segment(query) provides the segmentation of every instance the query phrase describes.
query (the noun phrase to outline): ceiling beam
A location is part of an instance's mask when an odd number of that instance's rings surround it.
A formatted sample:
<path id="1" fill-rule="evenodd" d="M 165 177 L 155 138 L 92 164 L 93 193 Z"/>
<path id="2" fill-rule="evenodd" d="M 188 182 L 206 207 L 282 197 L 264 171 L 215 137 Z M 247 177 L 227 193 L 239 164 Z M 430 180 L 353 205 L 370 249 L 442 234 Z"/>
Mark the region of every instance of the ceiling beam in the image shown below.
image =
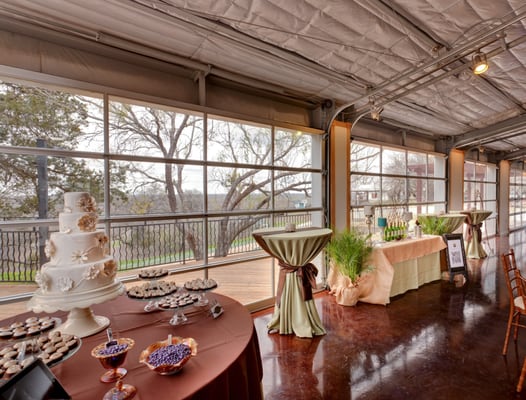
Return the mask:
<path id="1" fill-rule="evenodd" d="M 510 160 L 508 161 L 514 160 L 521 159 L 525 157 L 526 155 L 526 148 L 524 149 L 522 149 L 508 153 L 506 155 L 501 158 L 504 160 Z"/>
<path id="2" fill-rule="evenodd" d="M 338 107 L 329 121 L 328 129 L 338 114 L 347 108 L 360 102 L 367 101 L 372 96 L 378 95 L 389 97 L 385 101 L 377 99 L 377 104 L 381 106 L 400 98 L 422 87 L 428 86 L 432 82 L 437 81 L 436 77 L 426 82 L 418 84 L 419 81 L 428 78 L 448 65 L 487 45 L 489 41 L 493 41 L 511 25 L 526 18 L 526 11 L 516 15 L 495 28 L 489 30 L 474 38 L 469 42 L 448 51 L 443 54 L 424 63 L 420 66 L 406 70 L 392 78 L 371 89 L 368 93 Z M 445 73 L 444 76 L 450 75 L 452 71 L 460 71 L 468 67 L 466 65 L 463 65 Z M 500 48 L 493 51 L 493 55 L 505 50 Z M 385 95 L 386 89 L 391 90 Z M 438 81 L 444 77 L 438 77 Z M 394 87 L 394 89 L 388 89 Z"/>
<path id="3" fill-rule="evenodd" d="M 526 132 L 526 114 L 521 115 L 501 122 L 488 127 L 472 131 L 465 134 L 461 135 L 454 139 L 453 146 L 454 148 L 461 149 L 479 144 L 483 141 L 490 139 L 494 141 L 502 139 L 502 136 L 506 135 L 514 134 L 515 132 L 522 131 Z"/>

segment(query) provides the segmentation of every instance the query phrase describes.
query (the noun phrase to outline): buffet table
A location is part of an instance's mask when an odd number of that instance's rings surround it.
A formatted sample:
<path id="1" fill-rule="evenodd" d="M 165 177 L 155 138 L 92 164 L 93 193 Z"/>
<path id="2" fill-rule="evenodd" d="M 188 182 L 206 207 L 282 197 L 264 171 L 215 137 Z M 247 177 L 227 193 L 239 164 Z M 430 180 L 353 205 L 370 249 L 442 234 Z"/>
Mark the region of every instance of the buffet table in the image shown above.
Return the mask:
<path id="1" fill-rule="evenodd" d="M 358 286 L 359 290 L 358 301 L 376 304 L 386 305 L 390 302 L 390 298 L 412 289 L 416 289 L 426 283 L 441 279 L 440 258 L 440 251 L 446 247 L 442 237 L 433 235 L 426 235 L 420 238 L 382 243 L 374 247 L 368 265 L 372 267 L 372 271 L 364 275 Z M 339 304 L 344 304 L 345 288 L 336 287 L 341 281 L 338 276 L 332 270 L 328 280 L 332 293 L 336 294 L 336 299 Z M 343 297 L 340 303 L 338 296 Z"/>
<path id="2" fill-rule="evenodd" d="M 129 371 L 122 381 L 134 385 L 137 389 L 136 400 L 189 399 L 262 399 L 261 381 L 262 377 L 262 366 L 257 336 L 251 316 L 244 306 L 230 298 L 210 292 L 207 297 L 212 301 L 216 299 L 224 307 L 224 312 L 219 318 L 215 319 L 208 315 L 208 308 L 190 307 L 184 311 L 189 320 L 186 324 L 174 327 L 168 323 L 174 311 L 156 311 L 148 313 L 143 310 L 145 303 L 120 296 L 115 300 L 93 306 L 94 311 L 110 318 L 111 326 L 115 337 L 129 337 L 135 340 L 135 345 L 129 352 L 123 366 Z M 107 340 L 105 331 L 83 339 L 81 349 L 70 358 L 51 368 L 53 372 L 69 394 L 76 400 L 102 399 L 104 395 L 114 384 L 100 383 L 99 378 L 105 371 L 97 359 L 93 358 L 90 354 L 92 347 Z M 188 361 L 180 373 L 169 376 L 161 376 L 151 371 L 144 365 L 138 362 L 140 352 L 154 341 L 165 339 L 169 335 L 194 338 L 198 342 L 197 355 Z M 24 319 L 35 314 L 26 313 L 0 322 L 0 327 Z M 64 320 L 67 314 L 55 314 Z"/>
<path id="3" fill-rule="evenodd" d="M 331 237 L 332 230 L 320 228 L 308 228 L 290 232 L 286 231 L 281 228 L 266 228 L 253 231 L 253 235 L 258 244 L 270 255 L 278 259 L 280 270 L 274 314 L 267 327 L 271 331 L 278 330 L 280 334 L 295 334 L 300 337 L 313 337 L 313 335 L 322 335 L 326 333 L 319 316 L 312 295 L 312 287 L 316 286 L 317 269 L 311 262 L 325 246 Z"/>

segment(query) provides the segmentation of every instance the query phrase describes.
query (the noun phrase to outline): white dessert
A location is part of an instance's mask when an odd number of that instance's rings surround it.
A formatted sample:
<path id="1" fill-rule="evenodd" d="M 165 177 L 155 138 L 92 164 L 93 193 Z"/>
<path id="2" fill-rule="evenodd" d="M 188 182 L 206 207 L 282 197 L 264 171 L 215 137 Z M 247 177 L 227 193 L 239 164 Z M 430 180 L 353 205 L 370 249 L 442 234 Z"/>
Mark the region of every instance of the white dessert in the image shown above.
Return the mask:
<path id="1" fill-rule="evenodd" d="M 71 306 L 64 296 L 71 297 L 76 307 L 86 307 L 92 304 L 107 300 L 109 296 L 114 297 L 120 293 L 115 290 L 123 291 L 121 283 L 116 279 L 117 265 L 113 259 L 108 253 L 108 238 L 104 231 L 95 229 L 99 218 L 96 212 L 96 202 L 90 194 L 85 192 L 72 192 L 64 194 L 64 210 L 59 215 L 59 232 L 52 233 L 46 243 L 45 251 L 50 261 L 42 266 L 35 279 L 40 288 L 28 305 L 35 311 L 69 310 Z"/>

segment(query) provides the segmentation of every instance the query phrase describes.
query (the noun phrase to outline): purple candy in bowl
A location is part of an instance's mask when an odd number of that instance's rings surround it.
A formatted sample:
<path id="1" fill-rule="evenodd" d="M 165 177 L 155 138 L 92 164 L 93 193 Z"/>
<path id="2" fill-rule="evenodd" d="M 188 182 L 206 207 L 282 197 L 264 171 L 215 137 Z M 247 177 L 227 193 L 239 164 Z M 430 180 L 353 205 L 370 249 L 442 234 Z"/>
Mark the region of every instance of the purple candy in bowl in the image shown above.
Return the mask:
<path id="1" fill-rule="evenodd" d="M 193 338 L 169 337 L 165 340 L 153 343 L 141 352 L 139 359 L 140 362 L 148 366 L 151 370 L 163 375 L 171 375 L 180 371 L 188 360 L 197 354 L 197 343 Z"/>
<path id="2" fill-rule="evenodd" d="M 103 382 L 116 382 L 127 374 L 127 370 L 121 367 L 125 360 L 128 352 L 134 345 L 135 341 L 130 338 L 120 338 L 112 342 L 108 342 L 102 343 L 92 349 L 91 354 L 94 357 L 98 359 L 103 367 L 109 370 L 99 379 Z"/>

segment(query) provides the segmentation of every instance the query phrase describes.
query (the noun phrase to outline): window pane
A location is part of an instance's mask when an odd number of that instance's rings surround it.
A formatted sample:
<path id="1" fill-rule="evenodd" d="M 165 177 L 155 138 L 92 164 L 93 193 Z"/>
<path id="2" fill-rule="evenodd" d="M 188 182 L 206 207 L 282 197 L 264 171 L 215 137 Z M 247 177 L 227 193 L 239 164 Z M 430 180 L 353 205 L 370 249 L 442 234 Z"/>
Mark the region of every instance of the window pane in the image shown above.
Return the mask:
<path id="1" fill-rule="evenodd" d="M 174 109 L 153 104 L 142 105 L 113 101 L 110 104 L 109 124 L 110 128 L 110 152 L 118 154 L 130 154 L 143 156 L 160 157 L 171 159 L 203 159 L 203 120 L 202 116 L 187 114 Z"/>
<path id="2" fill-rule="evenodd" d="M 271 143 L 271 129 L 267 126 L 252 125 L 236 121 L 209 118 L 208 123 L 208 133 L 207 156 L 208 160 L 230 163 L 261 165 L 269 165 L 272 159 L 271 154 L 272 148 Z"/>
<path id="3" fill-rule="evenodd" d="M 282 171 L 276 171 L 275 184 L 275 206 L 277 209 L 288 208 L 304 208 L 311 207 L 312 193 L 312 184 L 313 174 L 307 173 L 297 173 Z M 318 179 L 321 179 L 320 174 L 316 174 Z"/>
<path id="4" fill-rule="evenodd" d="M 271 206 L 271 172 L 267 170 L 260 170 L 239 168 L 217 167 L 209 167 L 208 172 L 208 183 L 209 209 L 221 211 L 244 210 L 269 209 Z"/>
<path id="5" fill-rule="evenodd" d="M 428 160 L 427 169 L 427 176 L 430 177 L 445 178 L 446 174 L 446 161 L 445 157 L 434 155 L 428 155 L 427 162 Z"/>
<path id="6" fill-rule="evenodd" d="M 149 163 L 136 161 L 132 163 L 125 161 L 112 161 L 109 166 L 114 173 L 124 175 L 126 190 L 112 195 L 111 207 L 111 215 L 139 215 L 165 213 L 187 213 L 203 210 L 203 168 L 198 166 L 179 164 Z"/>
<path id="7" fill-rule="evenodd" d="M 427 155 L 424 153 L 420 153 L 408 152 L 408 163 L 407 174 L 415 176 L 427 176 L 427 169 L 426 171 L 427 163 Z"/>
<path id="8" fill-rule="evenodd" d="M 0 108 L 2 116 L 0 120 L 0 129 L 3 133 L 0 137 L 0 144 L 14 146 L 37 147 L 45 147 L 54 149 L 99 151 L 100 148 L 91 147 L 87 145 L 87 136 L 102 131 L 97 129 L 96 121 L 100 119 L 101 112 L 97 112 L 102 103 L 101 98 L 77 95 L 60 90 L 53 90 L 12 83 L 0 82 Z"/>
<path id="9" fill-rule="evenodd" d="M 427 202 L 428 198 L 427 197 L 427 179 L 408 179 L 408 186 L 409 191 L 408 200 L 409 203 L 420 203 Z"/>
<path id="10" fill-rule="evenodd" d="M 405 151 L 396 150 L 390 149 L 383 149 L 382 154 L 382 173 L 387 174 L 406 175 L 406 155 Z"/>
<path id="11" fill-rule="evenodd" d="M 398 205 L 402 205 L 407 203 L 406 189 L 406 184 L 405 179 L 401 178 L 397 178 L 387 177 L 384 176 L 382 179 L 382 189 L 383 191 L 382 204 Z"/>
<path id="12" fill-rule="evenodd" d="M 475 175 L 474 179 L 478 181 L 484 181 L 488 180 L 487 177 L 487 169 L 486 165 L 482 164 L 475 164 Z"/>
<path id="13" fill-rule="evenodd" d="M 312 135 L 297 131 L 278 129 L 275 134 L 275 157 L 274 165 L 279 166 L 299 168 L 309 168 L 313 167 L 317 168 L 321 168 L 321 156 L 320 135 Z"/>
<path id="14" fill-rule="evenodd" d="M 4 220 L 13 219 L 56 218 L 63 207 L 62 197 L 63 191 L 89 191 L 99 201 L 104 200 L 102 160 L 96 160 L 80 158 L 46 156 L 0 155 L 0 175 L 11 183 L 0 188 L 0 207 L 1 215 Z M 40 190 L 41 196 L 37 196 Z"/>
<path id="15" fill-rule="evenodd" d="M 380 204 L 381 200 L 380 181 L 380 177 L 376 176 L 352 174 L 351 177 L 351 207 L 367 204 L 371 205 Z"/>
<path id="16" fill-rule="evenodd" d="M 375 214 L 399 219 L 401 209 L 412 211 L 414 216 L 423 213 L 436 213 L 445 211 L 446 197 L 446 158 L 438 155 L 431 155 L 425 152 L 409 151 L 365 144 L 353 141 L 351 145 L 351 157 L 355 157 L 362 148 L 374 147 L 381 157 L 377 164 L 382 166 L 381 171 L 375 172 L 357 173 L 351 168 L 351 211 L 352 223 L 358 228 L 363 222 L 363 205 L 370 204 L 377 206 Z M 354 168 L 359 170 L 359 164 Z M 407 160 L 407 170 L 405 167 Z"/>
<path id="17" fill-rule="evenodd" d="M 351 146 L 351 173 L 367 172 L 368 173 L 380 173 L 380 146 L 365 145 L 355 142 L 353 142 Z"/>
<path id="18" fill-rule="evenodd" d="M 445 207 L 446 195 L 446 184 L 445 180 L 428 180 L 428 193 L 427 200 L 431 202 L 442 202 Z"/>
<path id="19" fill-rule="evenodd" d="M 467 180 L 473 180 L 475 177 L 475 167 L 474 163 L 466 161 L 464 164 L 464 179 Z"/>

